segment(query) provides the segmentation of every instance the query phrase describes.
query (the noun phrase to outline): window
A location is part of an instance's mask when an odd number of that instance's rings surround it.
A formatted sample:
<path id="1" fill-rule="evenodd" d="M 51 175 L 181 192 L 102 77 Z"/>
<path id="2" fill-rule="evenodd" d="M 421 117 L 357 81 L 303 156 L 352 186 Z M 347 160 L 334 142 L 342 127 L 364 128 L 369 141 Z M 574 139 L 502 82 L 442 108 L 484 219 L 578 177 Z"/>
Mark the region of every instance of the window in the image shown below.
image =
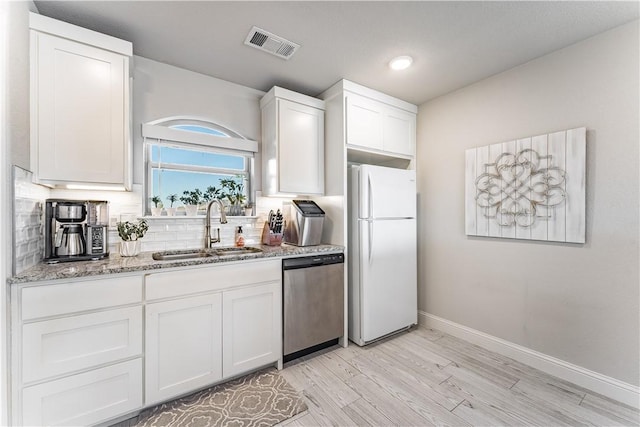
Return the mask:
<path id="1" fill-rule="evenodd" d="M 222 131 L 208 127 L 203 126 L 199 125 L 187 124 L 180 124 L 169 126 L 170 128 L 183 130 L 193 132 L 208 134 L 224 137 L 228 137 L 231 136 Z"/>
<path id="2" fill-rule="evenodd" d="M 158 197 L 166 204 L 168 195 L 175 194 L 180 198 L 187 191 L 194 191 L 198 189 L 204 193 L 208 188 L 213 186 L 220 190 L 220 180 L 230 178 L 243 182 L 245 189 L 245 198 L 248 194 L 246 182 L 249 181 L 248 159 L 243 156 L 227 155 L 195 149 L 179 147 L 161 144 L 148 144 L 151 151 L 149 166 L 151 174 L 151 185 L 149 195 Z"/>
<path id="3" fill-rule="evenodd" d="M 201 204 L 213 198 L 221 198 L 222 187 L 221 180 L 231 179 L 243 184 L 245 200 L 251 201 L 251 177 L 253 154 L 257 149 L 257 143 L 245 139 L 235 132 L 215 124 L 198 120 L 172 119 L 157 123 L 143 125 L 143 134 L 145 141 L 145 149 L 147 209 L 152 206 L 149 198 L 157 196 L 166 208 L 172 204 L 167 198 L 171 195 L 176 195 L 178 200 L 173 207 L 185 205 L 186 198 L 196 192 Z M 219 193 L 215 193 L 212 189 L 217 189 Z"/>

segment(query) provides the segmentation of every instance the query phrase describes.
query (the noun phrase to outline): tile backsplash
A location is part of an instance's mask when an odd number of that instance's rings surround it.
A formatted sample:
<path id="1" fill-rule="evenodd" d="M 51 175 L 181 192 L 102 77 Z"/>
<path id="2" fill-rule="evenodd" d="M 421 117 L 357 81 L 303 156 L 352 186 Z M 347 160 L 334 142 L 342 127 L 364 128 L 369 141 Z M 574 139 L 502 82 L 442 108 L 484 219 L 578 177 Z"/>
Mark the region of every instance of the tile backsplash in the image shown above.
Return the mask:
<path id="1" fill-rule="evenodd" d="M 13 247 L 14 265 L 14 273 L 18 273 L 30 267 L 35 265 L 42 260 L 44 252 L 43 227 L 42 219 L 43 203 L 32 199 L 16 198 L 14 204 L 14 243 Z"/>
<path id="2" fill-rule="evenodd" d="M 143 196 L 142 185 L 134 184 L 131 192 L 50 189 L 32 182 L 32 172 L 14 166 L 13 173 L 13 248 L 13 274 L 19 273 L 41 261 L 44 257 L 44 210 L 45 200 L 49 198 L 80 200 L 108 200 L 110 220 L 109 233 L 109 253 L 118 253 L 120 240 L 115 225 L 118 220 L 135 220 L 140 217 L 143 211 Z M 205 216 L 202 214 L 194 217 L 177 216 L 146 217 L 150 229 L 142 240 L 142 251 L 157 251 L 201 248 L 204 244 Z M 261 197 L 258 191 L 255 206 L 256 216 L 227 216 L 228 224 L 220 224 L 219 217 L 213 214 L 211 220 L 212 235 L 216 236 L 216 229 L 220 230 L 221 241 L 213 246 L 234 246 L 236 227 L 242 226 L 246 245 L 259 244 L 261 240 L 262 228 L 270 210 L 282 209 L 284 199 Z"/>
<path id="3" fill-rule="evenodd" d="M 141 240 L 141 251 L 155 251 L 202 248 L 204 244 L 205 226 L 205 216 L 197 217 L 164 217 L 145 217 L 149 225 L 149 230 Z M 236 227 L 242 226 L 246 245 L 260 243 L 263 222 L 256 217 L 227 217 L 228 224 L 220 224 L 219 217 L 211 217 L 211 230 L 212 236 L 216 236 L 216 229 L 220 229 L 221 242 L 213 246 L 234 246 Z M 109 236 L 109 250 L 114 253 L 118 253 L 120 239 L 115 227 L 110 227 Z"/>
<path id="4" fill-rule="evenodd" d="M 17 274 L 41 261 L 44 256 L 44 239 L 43 214 L 44 200 L 49 197 L 49 189 L 32 183 L 32 173 L 18 167 L 13 167 L 13 174 L 13 274 Z"/>

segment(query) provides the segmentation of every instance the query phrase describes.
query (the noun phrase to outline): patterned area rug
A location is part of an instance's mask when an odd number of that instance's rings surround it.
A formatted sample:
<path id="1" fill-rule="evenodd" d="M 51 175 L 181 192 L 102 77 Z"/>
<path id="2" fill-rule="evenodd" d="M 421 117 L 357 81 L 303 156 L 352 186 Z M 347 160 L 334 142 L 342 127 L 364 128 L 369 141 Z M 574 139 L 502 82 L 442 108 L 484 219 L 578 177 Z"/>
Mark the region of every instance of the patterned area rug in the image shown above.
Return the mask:
<path id="1" fill-rule="evenodd" d="M 152 408 L 140 414 L 136 426 L 141 427 L 182 427 L 229 426 L 227 427 L 272 426 L 308 409 L 306 405 L 296 390 L 291 386 L 273 368 L 240 378 Z"/>

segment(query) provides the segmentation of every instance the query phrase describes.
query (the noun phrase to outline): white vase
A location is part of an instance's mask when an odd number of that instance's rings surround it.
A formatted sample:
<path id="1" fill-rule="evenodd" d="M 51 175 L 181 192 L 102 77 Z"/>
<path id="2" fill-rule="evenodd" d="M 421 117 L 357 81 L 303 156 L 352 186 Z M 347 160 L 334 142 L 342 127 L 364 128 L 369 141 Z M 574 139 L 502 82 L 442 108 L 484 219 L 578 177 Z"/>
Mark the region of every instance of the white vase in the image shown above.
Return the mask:
<path id="1" fill-rule="evenodd" d="M 140 253 L 140 249 L 141 245 L 139 240 L 134 241 L 120 241 L 120 255 L 123 257 L 132 257 L 136 256 Z"/>
<path id="2" fill-rule="evenodd" d="M 154 207 L 150 208 L 152 217 L 153 216 L 161 216 L 163 208 L 159 207 Z"/>
<path id="3" fill-rule="evenodd" d="M 175 207 L 171 207 L 169 208 L 165 208 L 168 217 L 169 216 L 175 216 L 176 210 L 176 208 Z"/>
<path id="4" fill-rule="evenodd" d="M 188 216 L 196 216 L 197 214 L 198 209 L 198 205 L 185 205 L 185 209 L 187 217 Z"/>

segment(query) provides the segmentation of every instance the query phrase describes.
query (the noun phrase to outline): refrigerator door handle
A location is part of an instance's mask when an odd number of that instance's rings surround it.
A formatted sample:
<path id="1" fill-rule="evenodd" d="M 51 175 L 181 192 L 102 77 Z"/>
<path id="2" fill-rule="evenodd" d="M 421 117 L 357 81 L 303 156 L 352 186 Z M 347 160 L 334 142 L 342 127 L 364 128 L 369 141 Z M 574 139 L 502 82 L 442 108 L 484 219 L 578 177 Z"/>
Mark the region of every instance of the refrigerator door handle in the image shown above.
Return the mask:
<path id="1" fill-rule="evenodd" d="M 371 173 L 367 174 L 368 188 L 368 213 L 367 218 L 371 219 L 372 218 L 373 206 L 373 194 L 372 190 L 373 186 L 372 184 Z"/>
<path id="2" fill-rule="evenodd" d="M 370 266 L 372 262 L 373 241 L 373 223 L 372 221 L 368 221 L 368 235 L 369 233 L 368 240 L 368 259 Z"/>

